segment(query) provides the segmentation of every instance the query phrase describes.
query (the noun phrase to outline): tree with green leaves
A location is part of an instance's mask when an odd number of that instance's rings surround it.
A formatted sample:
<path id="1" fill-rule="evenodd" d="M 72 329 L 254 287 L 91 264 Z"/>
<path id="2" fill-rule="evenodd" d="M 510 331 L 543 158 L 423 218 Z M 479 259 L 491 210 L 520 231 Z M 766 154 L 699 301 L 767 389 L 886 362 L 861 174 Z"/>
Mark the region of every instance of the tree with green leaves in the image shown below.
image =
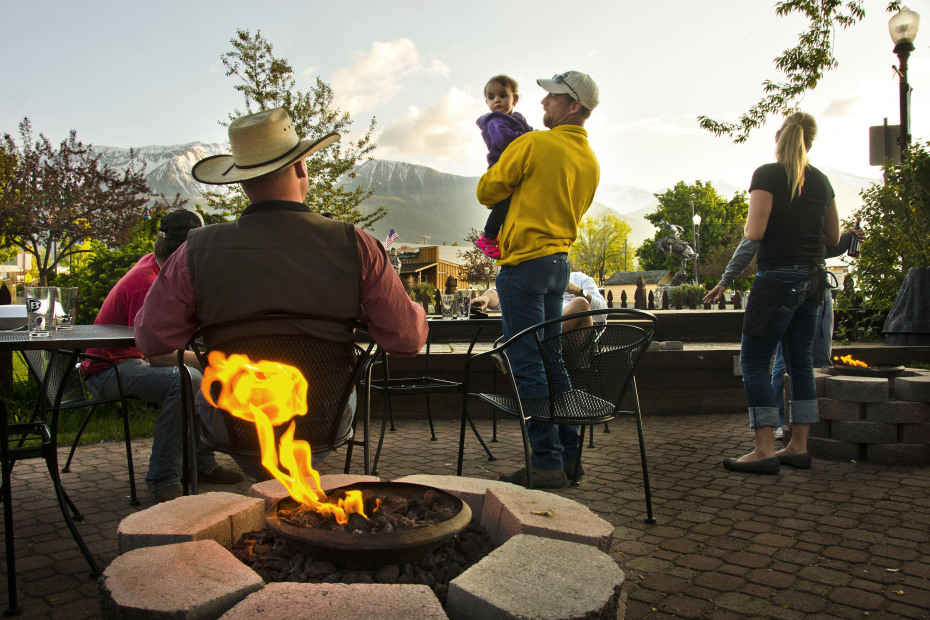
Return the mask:
<path id="1" fill-rule="evenodd" d="M 747 194 L 739 191 L 729 200 L 719 194 L 709 182 L 696 181 L 692 186 L 680 181 L 672 188 L 661 194 L 654 194 L 659 202 L 655 212 L 645 216 L 657 229 L 654 238 L 645 240 L 636 253 L 642 270 L 668 269 L 675 272 L 682 266 L 678 256 L 662 256 L 658 251 L 659 241 L 669 235 L 671 231 L 662 222 L 679 226 L 685 231 L 681 239 L 692 245 L 693 214 L 699 214 L 702 218 L 699 229 L 700 237 L 699 260 L 704 264 L 703 258 L 710 249 L 726 246 L 731 252 L 735 247 L 730 240 L 734 227 L 743 227 L 748 211 Z M 701 267 L 702 277 L 706 271 Z"/>
<path id="2" fill-rule="evenodd" d="M 244 96 L 244 110 L 235 109 L 229 116 L 229 122 L 240 116 L 283 106 L 288 112 L 299 136 L 314 139 L 320 138 L 332 132 L 347 133 L 352 125 L 350 115 L 333 106 L 334 93 L 329 85 L 319 78 L 307 93 L 297 89 L 292 67 L 286 59 L 274 57 L 272 44 L 257 30 L 254 35 L 248 30 L 239 29 L 230 41 L 233 50 L 220 55 L 227 76 L 237 77 L 240 82 L 233 87 Z M 376 123 L 373 117 L 367 130 L 359 139 L 342 141 L 307 159 L 310 187 L 305 203 L 316 213 L 329 213 L 336 219 L 369 229 L 388 212 L 380 206 L 366 214 L 359 207 L 373 192 L 360 186 L 351 191 L 338 181 L 344 175 L 354 178 L 353 168 L 359 163 L 369 158 L 376 145 L 370 141 Z M 239 185 L 234 185 L 224 192 L 210 192 L 205 195 L 207 207 L 235 217 L 249 204 Z M 228 125 L 228 121 L 222 120 L 221 125 Z"/>
<path id="3" fill-rule="evenodd" d="M 795 13 L 804 16 L 809 22 L 808 28 L 799 34 L 797 45 L 785 51 L 774 59 L 775 66 L 786 76 L 783 82 L 768 80 L 763 82 L 764 96 L 735 123 L 716 121 L 704 115 L 698 117 L 700 127 L 720 136 L 725 136 L 737 143 L 745 142 L 752 130 L 763 125 L 770 115 L 786 115 L 796 109 L 804 94 L 817 86 L 825 73 L 836 68 L 839 64 L 834 54 L 836 27 L 847 29 L 865 18 L 864 0 L 783 0 L 775 4 L 776 15 L 783 16 Z M 891 12 L 901 9 L 901 1 L 889 1 L 886 11 Z"/>
<path id="4" fill-rule="evenodd" d="M 486 255 L 478 248 L 473 243 L 480 237 L 482 233 L 476 229 L 472 228 L 466 238 L 470 245 L 470 249 L 458 252 L 459 257 L 463 258 L 469 283 L 474 284 L 482 282 L 488 287 L 495 277 L 496 271 L 494 261 Z"/>
<path id="5" fill-rule="evenodd" d="M 35 257 L 40 282 L 43 286 L 61 262 L 84 250 L 82 244 L 85 239 L 95 239 L 110 247 L 126 243 L 141 218 L 143 205 L 153 197 L 144 179 L 142 169 L 131 155 L 129 166 L 119 172 L 100 161 L 100 157 L 78 140 L 74 130 L 56 149 L 44 135 L 34 138 L 30 121 L 26 118 L 19 124 L 20 138 L 19 143 L 8 133 L 3 136 L 4 159 L 15 157 L 15 167 L 5 163 L 0 194 L 0 234 L 7 245 L 13 245 Z"/>
<path id="6" fill-rule="evenodd" d="M 861 219 L 868 233 L 859 256 L 852 260 L 852 273 L 867 304 L 874 311 L 887 312 L 891 307 L 910 267 L 930 266 L 930 142 L 912 144 L 901 164 L 886 163 L 884 167 L 884 181 L 873 185 L 862 193 L 863 205 L 851 215 L 853 219 Z"/>
<path id="7" fill-rule="evenodd" d="M 617 271 L 627 271 L 635 269 L 635 261 L 633 254 L 636 248 L 629 248 L 629 236 L 633 230 L 625 220 L 610 213 L 606 212 L 597 217 L 587 216 L 579 224 L 577 237 L 569 252 L 569 259 L 573 271 L 580 271 L 592 277 L 600 284 L 607 277 Z"/>

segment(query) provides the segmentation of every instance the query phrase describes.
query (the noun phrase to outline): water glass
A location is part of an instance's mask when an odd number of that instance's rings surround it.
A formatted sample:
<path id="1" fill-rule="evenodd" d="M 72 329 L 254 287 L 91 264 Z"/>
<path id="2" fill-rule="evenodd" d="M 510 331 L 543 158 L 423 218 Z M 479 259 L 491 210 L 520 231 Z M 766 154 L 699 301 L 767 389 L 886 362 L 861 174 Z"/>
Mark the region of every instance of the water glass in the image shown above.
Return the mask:
<path id="1" fill-rule="evenodd" d="M 455 307 L 455 315 L 457 319 L 468 319 L 470 316 L 470 309 L 472 297 L 472 289 L 463 289 L 455 291 L 455 297 L 454 301 Z"/>
<path id="2" fill-rule="evenodd" d="M 76 317 L 78 294 L 78 287 L 59 287 L 56 289 L 57 297 L 57 301 L 55 305 L 55 328 L 59 330 L 68 330 L 73 329 L 76 321 Z"/>
<path id="3" fill-rule="evenodd" d="M 441 311 L 442 319 L 452 319 L 454 314 L 454 295 L 450 294 L 441 294 L 440 298 L 441 302 Z"/>
<path id="4" fill-rule="evenodd" d="M 31 337 L 48 337 L 53 324 L 56 291 L 55 287 L 25 287 L 28 332 Z"/>

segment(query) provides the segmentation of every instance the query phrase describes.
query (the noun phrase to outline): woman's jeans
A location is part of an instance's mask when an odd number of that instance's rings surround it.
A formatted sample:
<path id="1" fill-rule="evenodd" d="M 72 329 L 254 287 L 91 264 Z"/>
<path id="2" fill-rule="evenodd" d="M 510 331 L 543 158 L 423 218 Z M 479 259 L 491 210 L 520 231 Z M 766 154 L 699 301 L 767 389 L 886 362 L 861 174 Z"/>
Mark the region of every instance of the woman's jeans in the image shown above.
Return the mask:
<path id="1" fill-rule="evenodd" d="M 804 265 L 759 271 L 756 278 L 767 278 L 795 284 L 780 299 L 768 334 L 764 339 L 743 333 L 740 357 L 740 367 L 743 375 L 744 387 L 749 406 L 750 425 L 753 429 L 768 426 L 774 427 L 779 423 L 777 406 L 769 372 L 770 362 L 777 346 L 781 340 L 786 348 L 786 358 L 792 391 L 792 423 L 809 424 L 818 421 L 817 397 L 812 364 L 812 346 L 819 313 L 821 309 L 820 305 L 809 299 L 811 270 Z"/>
<path id="2" fill-rule="evenodd" d="M 566 253 L 558 253 L 510 266 L 503 266 L 496 278 L 497 291 L 500 298 L 503 335 L 508 338 L 545 320 L 560 317 L 562 312 L 562 297 L 568 282 L 570 271 Z M 562 469 L 564 461 L 573 461 L 576 457 L 579 438 L 578 426 L 559 425 L 529 422 L 526 427 L 532 449 L 532 467 L 540 469 L 555 470 Z M 533 339 L 525 338 L 511 346 L 507 353 L 522 400 L 526 404 L 527 400 L 548 398 L 549 388 L 543 363 Z M 560 384 L 553 391 L 566 391 L 571 388 L 564 367 L 561 373 L 554 371 Z M 543 338 L 548 338 L 561 333 L 561 326 L 556 324 L 546 329 Z"/>
<path id="3" fill-rule="evenodd" d="M 165 487 L 181 483 L 183 428 L 181 402 L 181 376 L 177 366 L 153 366 L 145 359 L 129 359 L 117 364 L 126 396 L 161 404 L 161 413 L 156 421 L 148 472 L 146 476 L 146 486 L 153 493 Z M 103 372 L 87 377 L 85 383 L 93 395 L 98 398 L 120 398 L 115 370 L 109 369 Z M 198 455 L 198 471 L 211 472 L 217 465 L 212 451 L 201 451 Z M 202 375 L 198 370 L 190 368 L 194 391 L 199 393 Z"/>

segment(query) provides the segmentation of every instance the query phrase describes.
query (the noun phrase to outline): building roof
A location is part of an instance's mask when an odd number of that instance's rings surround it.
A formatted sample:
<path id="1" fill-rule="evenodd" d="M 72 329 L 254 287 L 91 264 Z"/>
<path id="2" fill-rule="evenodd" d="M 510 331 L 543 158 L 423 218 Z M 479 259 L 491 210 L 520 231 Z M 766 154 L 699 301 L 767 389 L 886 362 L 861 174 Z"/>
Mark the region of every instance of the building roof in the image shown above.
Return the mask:
<path id="1" fill-rule="evenodd" d="M 669 274 L 669 270 L 651 270 L 647 271 L 625 272 L 616 272 L 603 281 L 603 286 L 618 285 L 635 285 L 641 276 L 647 285 L 656 285 Z"/>
<path id="2" fill-rule="evenodd" d="M 405 243 L 395 242 L 391 248 L 396 248 L 398 252 L 411 251 L 415 251 L 425 248 L 436 247 L 438 251 L 438 256 L 439 260 L 450 263 L 460 265 L 465 265 L 465 258 L 459 254 L 463 254 L 472 248 L 467 245 L 456 246 L 448 245 Z"/>

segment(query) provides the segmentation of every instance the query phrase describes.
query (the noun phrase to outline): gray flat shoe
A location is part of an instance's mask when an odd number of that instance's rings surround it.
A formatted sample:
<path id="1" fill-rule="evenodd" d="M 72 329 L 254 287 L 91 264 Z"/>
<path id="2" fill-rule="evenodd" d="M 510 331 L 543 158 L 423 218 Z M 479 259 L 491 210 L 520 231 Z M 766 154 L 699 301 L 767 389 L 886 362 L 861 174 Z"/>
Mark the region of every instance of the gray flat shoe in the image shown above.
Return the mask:
<path id="1" fill-rule="evenodd" d="M 778 474 L 780 470 L 780 466 L 779 459 L 774 457 L 757 461 L 745 462 L 739 461 L 735 458 L 724 458 L 723 464 L 726 469 L 736 472 L 762 474 Z"/>
<path id="2" fill-rule="evenodd" d="M 811 468 L 812 463 L 810 455 L 807 452 L 802 454 L 785 454 L 777 455 L 777 458 L 780 463 L 798 469 L 807 469 Z"/>

